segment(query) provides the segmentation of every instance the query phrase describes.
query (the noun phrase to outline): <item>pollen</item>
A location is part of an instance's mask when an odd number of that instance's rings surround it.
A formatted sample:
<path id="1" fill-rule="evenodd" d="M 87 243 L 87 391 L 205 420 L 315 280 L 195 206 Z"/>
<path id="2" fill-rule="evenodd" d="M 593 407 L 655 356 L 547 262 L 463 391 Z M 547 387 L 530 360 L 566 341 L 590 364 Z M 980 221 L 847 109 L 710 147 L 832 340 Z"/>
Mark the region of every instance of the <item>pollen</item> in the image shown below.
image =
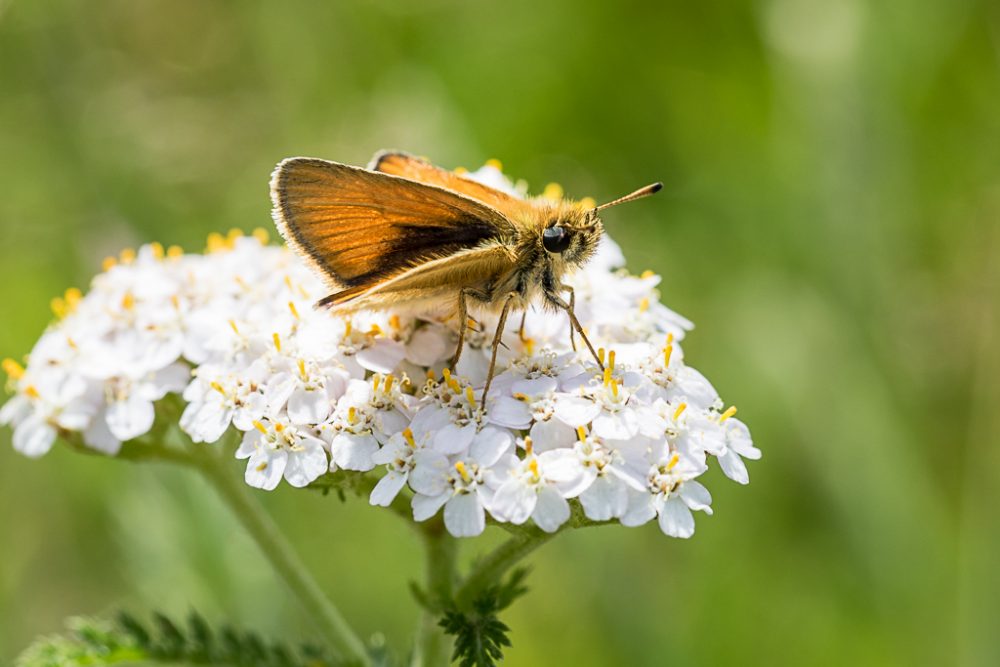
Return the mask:
<path id="1" fill-rule="evenodd" d="M 687 408 L 687 404 L 685 402 L 681 402 L 675 410 L 673 417 L 673 421 L 677 421 Z"/>
<path id="2" fill-rule="evenodd" d="M 134 295 L 130 292 L 126 292 L 122 299 L 121 303 L 121 307 L 125 310 L 132 310 L 135 305 L 135 300 Z"/>
<path id="3" fill-rule="evenodd" d="M 265 228 L 261 227 L 256 227 L 252 232 L 252 236 L 262 244 L 260 245 L 267 245 L 270 240 L 270 234 Z"/>
<path id="4" fill-rule="evenodd" d="M 671 471 L 678 464 L 679 460 L 679 453 L 674 452 L 671 456 L 667 463 L 665 467 L 667 471 Z"/>
<path id="5" fill-rule="evenodd" d="M 408 426 L 402 432 L 404 439 L 410 448 L 415 449 L 416 447 L 414 436 L 412 431 Z"/>
<path id="6" fill-rule="evenodd" d="M 102 262 L 102 270 L 106 272 L 110 270 L 117 265 L 117 260 L 113 257 L 109 256 L 104 258 Z"/>
<path id="7" fill-rule="evenodd" d="M 605 388 L 609 387 L 612 382 L 613 378 L 612 373 L 612 369 L 610 365 L 606 365 L 604 369 L 603 374 L 603 384 Z"/>
<path id="8" fill-rule="evenodd" d="M 643 297 L 639 303 L 639 311 L 644 312 L 648 311 L 650 302 L 648 297 Z"/>
<path id="9" fill-rule="evenodd" d="M 76 341 L 71 337 L 67 336 L 66 340 L 69 347 L 72 349 L 76 350 L 78 347 Z"/>
<path id="10" fill-rule="evenodd" d="M 372 378 L 372 382 L 373 392 L 377 394 L 381 380 L 381 375 L 376 373 Z"/>
<path id="11" fill-rule="evenodd" d="M 529 436 L 524 437 L 524 446 L 526 454 L 533 454 L 533 439 Z"/>
<path id="12" fill-rule="evenodd" d="M 613 349 L 608 352 L 608 366 L 612 371 L 614 370 L 616 353 Z"/>
<path id="13" fill-rule="evenodd" d="M 5 358 L 2 363 L 2 368 L 9 378 L 13 380 L 18 380 L 22 378 L 25 372 L 25 370 L 23 366 L 13 359 L 9 358 Z"/>
<path id="14" fill-rule="evenodd" d="M 395 331 L 399 331 L 401 328 L 401 323 L 398 314 L 392 314 L 389 319 L 389 326 Z"/>
<path id="15" fill-rule="evenodd" d="M 512 394 L 513 398 L 519 401 L 526 402 L 530 400 L 529 396 L 521 392 L 517 392 Z"/>
<path id="16" fill-rule="evenodd" d="M 388 394 L 391 390 L 395 379 L 393 375 L 391 374 L 386 376 L 384 385 L 383 389 L 383 393 Z"/>
<path id="17" fill-rule="evenodd" d="M 280 335 L 276 332 L 272 334 L 272 338 L 276 351 L 281 352 L 282 347 Z"/>
<path id="18" fill-rule="evenodd" d="M 464 175 L 468 173 L 468 169 L 464 167 L 461 166 L 457 167 L 453 170 L 454 173 L 460 175 Z"/>
<path id="19" fill-rule="evenodd" d="M 474 393 L 471 386 L 465 386 L 465 393 L 466 397 L 470 404 L 475 405 L 476 401 L 475 398 Z"/>
<path id="20" fill-rule="evenodd" d="M 230 319 L 229 318 L 228 323 L 232 330 L 238 335 L 240 335 L 240 332 L 236 322 L 234 319 Z"/>
<path id="21" fill-rule="evenodd" d="M 265 435 L 267 434 L 267 430 L 265 426 L 261 422 L 257 420 L 253 420 L 252 425 L 261 433 Z"/>
<path id="22" fill-rule="evenodd" d="M 598 350 L 598 358 L 602 366 L 603 365 L 604 365 L 606 353 L 605 349 L 603 347 L 599 347 Z"/>
<path id="23" fill-rule="evenodd" d="M 24 392 L 29 398 L 36 399 L 40 398 L 40 395 L 37 389 L 34 385 L 28 385 L 24 390 Z"/>
<path id="24" fill-rule="evenodd" d="M 165 252 L 164 248 L 162 244 L 158 242 L 154 242 L 149 245 L 151 253 L 155 259 L 160 260 L 164 258 Z"/>
<path id="25" fill-rule="evenodd" d="M 83 297 L 82 291 L 74 286 L 66 290 L 64 294 L 64 300 L 71 311 L 76 308 Z"/>
<path id="26" fill-rule="evenodd" d="M 618 385 L 619 386 L 618 382 L 614 379 L 612 379 L 611 384 L 611 389 L 613 397 L 617 399 L 619 395 Z"/>
<path id="27" fill-rule="evenodd" d="M 530 338 L 523 338 L 523 343 L 525 348 L 525 352 L 529 355 L 533 355 L 535 346 L 534 339 Z"/>
<path id="28" fill-rule="evenodd" d="M 59 319 L 65 318 L 69 311 L 63 298 L 59 297 L 55 297 L 50 300 L 50 308 L 55 316 Z"/>
<path id="29" fill-rule="evenodd" d="M 535 480 L 536 480 L 540 477 L 538 469 L 538 464 L 536 458 L 532 458 L 529 463 L 528 466 Z"/>
<path id="30" fill-rule="evenodd" d="M 243 237 L 243 231 L 237 228 L 231 228 L 228 232 L 226 238 L 228 247 L 232 247 L 236 240 Z"/>
<path id="31" fill-rule="evenodd" d="M 641 280 L 642 279 L 647 279 L 652 277 L 655 276 L 655 272 L 649 269 L 643 271 L 640 275 Z"/>
<path id="32" fill-rule="evenodd" d="M 459 474 L 464 482 L 467 484 L 472 480 L 468 472 L 466 465 L 461 461 L 457 461 L 454 465 L 455 469 Z"/>
<path id="33" fill-rule="evenodd" d="M 307 377 L 305 362 L 302 358 L 297 360 L 297 365 L 299 372 L 300 376 L 304 379 L 308 378 Z"/>
<path id="34" fill-rule="evenodd" d="M 556 201 L 562 199 L 564 195 L 563 187 L 558 183 L 553 182 L 546 185 L 543 191 L 542 197 L 549 200 Z"/>
<path id="35" fill-rule="evenodd" d="M 274 428 L 275 432 L 280 433 L 284 431 L 285 430 L 285 426 L 281 423 L 280 422 L 274 424 Z"/>
<path id="36" fill-rule="evenodd" d="M 357 415 L 357 410 L 355 406 L 351 406 L 348 410 L 347 420 L 349 424 L 356 424 L 358 420 Z"/>
<path id="37" fill-rule="evenodd" d="M 719 422 L 721 424 L 736 414 L 737 410 L 736 406 L 730 406 L 720 415 Z"/>
<path id="38" fill-rule="evenodd" d="M 673 350 L 673 341 L 674 339 L 673 334 L 667 334 L 666 345 L 664 349 L 664 369 L 668 368 L 669 366 Z"/>
<path id="39" fill-rule="evenodd" d="M 211 253 L 219 252 L 227 248 L 227 244 L 225 238 L 220 234 L 216 232 L 212 232 L 207 236 L 206 243 L 207 251 Z"/>
<path id="40" fill-rule="evenodd" d="M 576 430 L 578 438 L 581 442 L 585 441 L 587 436 L 586 432 L 583 426 L 578 426 Z"/>
<path id="41" fill-rule="evenodd" d="M 352 321 L 349 319 L 345 321 L 345 330 L 344 337 L 347 338 L 351 336 L 353 329 Z"/>
<path id="42" fill-rule="evenodd" d="M 226 395 L 226 391 L 223 386 L 219 383 L 215 381 L 210 383 L 210 387 L 216 391 L 224 396 Z"/>
<path id="43" fill-rule="evenodd" d="M 503 171 L 503 166 L 500 160 L 495 158 L 491 158 L 485 162 L 485 166 L 491 167 L 499 171 Z"/>
<path id="44" fill-rule="evenodd" d="M 596 200 L 592 197 L 583 197 L 579 202 L 579 206 L 584 209 L 588 210 L 596 208 L 597 204 Z"/>
<path id="45" fill-rule="evenodd" d="M 261 472 L 265 470 L 268 466 L 268 463 L 265 461 L 256 466 L 256 471 Z"/>
<path id="46" fill-rule="evenodd" d="M 382 334 L 382 330 L 377 324 L 373 323 L 370 327 L 368 333 L 369 335 L 378 336 Z"/>
<path id="47" fill-rule="evenodd" d="M 166 252 L 166 256 L 170 259 L 177 259 L 184 255 L 184 251 L 180 246 L 176 245 L 172 245 L 167 248 Z"/>
<path id="48" fill-rule="evenodd" d="M 300 319 L 299 313 L 293 301 L 288 301 L 288 307 L 291 313 L 296 320 Z M 349 328 L 349 322 L 348 324 L 348 330 Z"/>
<path id="49" fill-rule="evenodd" d="M 129 264 L 133 262 L 136 258 L 136 253 L 134 249 L 128 248 L 122 249 L 119 254 L 119 259 L 120 263 L 125 264 Z"/>

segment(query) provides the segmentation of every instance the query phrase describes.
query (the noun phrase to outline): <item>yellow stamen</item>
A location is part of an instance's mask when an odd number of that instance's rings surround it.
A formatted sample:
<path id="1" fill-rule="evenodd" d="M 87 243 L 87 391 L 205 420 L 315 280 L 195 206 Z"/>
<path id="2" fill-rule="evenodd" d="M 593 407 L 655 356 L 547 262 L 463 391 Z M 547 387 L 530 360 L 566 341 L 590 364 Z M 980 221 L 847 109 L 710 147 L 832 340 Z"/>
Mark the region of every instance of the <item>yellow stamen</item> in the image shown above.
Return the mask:
<path id="1" fill-rule="evenodd" d="M 524 338 L 523 343 L 525 348 L 525 352 L 529 355 L 533 355 L 534 348 L 535 344 L 534 340 L 531 338 Z"/>
<path id="2" fill-rule="evenodd" d="M 391 390 L 395 379 L 393 375 L 389 374 L 385 379 L 384 390 L 383 388 L 383 393 L 388 394 Z"/>
<path id="3" fill-rule="evenodd" d="M 615 364 L 615 356 L 616 354 L 614 350 L 610 350 L 608 353 L 608 367 L 613 371 Z"/>
<path id="4" fill-rule="evenodd" d="M 355 406 L 349 407 L 347 419 L 350 424 L 354 424 L 357 423 L 357 411 Z"/>
<path id="5" fill-rule="evenodd" d="M 253 420 L 252 425 L 261 433 L 265 435 L 267 434 L 267 430 L 265 426 L 261 422 L 257 420 Z"/>
<path id="6" fill-rule="evenodd" d="M 225 238 L 217 232 L 212 232 L 207 236 L 206 243 L 208 252 L 218 252 L 226 249 L 227 245 Z"/>
<path id="7" fill-rule="evenodd" d="M 675 452 L 671 456 L 669 460 L 666 465 L 666 470 L 669 471 L 673 469 L 678 464 L 679 460 L 679 454 Z"/>
<path id="8" fill-rule="evenodd" d="M 370 328 L 368 333 L 371 335 L 377 336 L 382 334 L 382 330 L 377 324 L 373 323 Z"/>
<path id="9" fill-rule="evenodd" d="M 503 171 L 503 166 L 501 161 L 495 158 L 491 158 L 485 162 L 485 166 L 492 167 L 499 171 Z"/>
<path id="10" fill-rule="evenodd" d="M 74 286 L 66 290 L 64 294 L 64 299 L 67 305 L 71 310 L 75 309 L 83 297 L 82 291 Z"/>
<path id="11" fill-rule="evenodd" d="M 233 331 L 238 335 L 240 335 L 240 332 L 236 322 L 234 319 L 230 319 L 229 318 L 228 323 Z"/>
<path id="12" fill-rule="evenodd" d="M 513 398 L 519 401 L 526 402 L 530 400 L 529 396 L 525 394 L 520 392 L 513 393 Z"/>
<path id="13" fill-rule="evenodd" d="M 604 365 L 606 352 L 604 348 L 599 346 L 598 351 L 598 358 L 601 363 L 601 365 Z"/>
<path id="14" fill-rule="evenodd" d="M 166 252 L 166 256 L 170 259 L 177 259 L 184 255 L 184 251 L 180 246 L 176 245 L 172 245 L 167 248 Z"/>
<path id="15" fill-rule="evenodd" d="M 274 429 L 276 433 L 282 433 L 285 428 L 285 426 L 281 423 L 275 423 L 274 425 Z"/>
<path id="16" fill-rule="evenodd" d="M 525 436 L 524 441 L 524 446 L 526 454 L 533 454 L 533 439 L 529 436 Z"/>
<path id="17" fill-rule="evenodd" d="M 50 300 L 50 308 L 55 316 L 59 319 L 65 318 L 68 313 L 68 309 L 64 300 L 60 297 L 55 297 Z"/>
<path id="18" fill-rule="evenodd" d="M 232 228 L 228 231 L 226 239 L 230 247 L 232 247 L 232 245 L 235 241 L 243 236 L 243 231 L 237 228 Z"/>
<path id="19" fill-rule="evenodd" d="M 257 467 L 256 465 L 256 471 L 260 472 L 264 471 L 268 466 L 268 464 L 265 460 L 265 462 L 261 462 Z"/>
<path id="20" fill-rule="evenodd" d="M 126 292 L 122 299 L 121 307 L 126 310 L 132 310 L 135 305 L 135 300 L 134 295 L 130 292 Z"/>
<path id="21" fill-rule="evenodd" d="M 585 210 L 589 210 L 594 208 L 598 205 L 595 199 L 591 197 L 583 197 L 579 202 L 579 207 Z"/>
<path id="22" fill-rule="evenodd" d="M 444 368 L 442 371 L 442 376 L 446 383 L 450 380 L 451 376 L 451 372 L 449 368 Z"/>
<path id="23" fill-rule="evenodd" d="M 609 366 L 605 366 L 603 373 L 603 384 L 606 388 L 610 385 L 613 378 L 612 373 L 612 368 Z"/>
<path id="24" fill-rule="evenodd" d="M 381 374 L 374 374 L 372 378 L 373 393 L 378 393 L 379 386 L 381 379 Z"/>
<path id="25" fill-rule="evenodd" d="M 28 385 L 24 390 L 24 394 L 33 399 L 39 399 L 40 395 L 37 389 L 34 385 Z"/>
<path id="26" fill-rule="evenodd" d="M 66 341 L 70 348 L 76 350 L 78 346 L 77 345 L 75 341 L 72 337 L 67 336 Z"/>
<path id="27" fill-rule="evenodd" d="M 134 249 L 126 248 L 121 250 L 119 254 L 119 261 L 123 264 L 128 264 L 134 261 L 136 257 L 136 253 Z"/>
<path id="28" fill-rule="evenodd" d="M 401 324 L 399 316 L 396 314 L 392 314 L 389 319 L 389 324 L 392 329 L 396 331 L 401 330 Z"/>
<path id="29" fill-rule="evenodd" d="M 640 312 L 646 312 L 649 308 L 650 302 L 648 297 L 644 297 L 640 300 L 639 307 Z"/>
<path id="30" fill-rule="evenodd" d="M 617 399 L 619 394 L 618 388 L 619 384 L 616 380 L 612 380 L 611 384 L 611 388 L 612 394 L 615 399 Z"/>
<path id="31" fill-rule="evenodd" d="M 276 351 L 281 352 L 281 341 L 280 336 L 276 331 L 272 337 L 276 350 Z"/>
<path id="32" fill-rule="evenodd" d="M 664 349 L 664 367 L 665 369 L 669 367 L 670 362 L 673 350 L 673 334 L 668 334 L 667 336 L 666 345 Z"/>
<path id="33" fill-rule="evenodd" d="M 687 404 L 685 402 L 681 402 L 675 410 L 673 417 L 673 421 L 677 421 L 687 408 Z"/>
<path id="34" fill-rule="evenodd" d="M 178 295 L 172 294 L 170 297 L 170 301 L 175 310 L 180 310 L 180 301 Z"/>
<path id="35" fill-rule="evenodd" d="M 414 436 L 412 430 L 408 427 L 401 432 L 407 444 L 412 448 L 416 448 Z"/>
<path id="36" fill-rule="evenodd" d="M 102 262 L 102 270 L 106 272 L 111 270 L 115 266 L 117 265 L 117 261 L 114 257 L 108 256 Z"/>
<path id="37" fill-rule="evenodd" d="M 468 173 L 468 169 L 464 167 L 460 166 L 454 169 L 453 172 L 459 175 L 463 175 Z"/>
<path id="38" fill-rule="evenodd" d="M 465 465 L 463 461 L 459 461 L 454 464 L 455 469 L 458 472 L 465 483 L 470 483 L 471 479 Z"/>
<path id="39" fill-rule="evenodd" d="M 578 438 L 581 442 L 585 441 L 587 436 L 586 432 L 583 426 L 579 426 L 576 430 Z"/>
<path id="40" fill-rule="evenodd" d="M 528 466 L 534 477 L 536 480 L 539 476 L 538 465 L 536 458 L 532 458 L 529 462 Z"/>
<path id="41" fill-rule="evenodd" d="M 467 399 L 472 406 L 476 404 L 474 393 L 471 386 L 465 386 L 465 394 Z"/>
<path id="42" fill-rule="evenodd" d="M 435 380 L 436 379 L 436 375 L 432 369 L 428 369 L 426 373 L 426 375 L 427 379 L 431 380 Z"/>
<path id="43" fill-rule="evenodd" d="M 224 396 L 226 395 L 226 391 L 222 385 L 215 381 L 210 383 L 210 387 L 218 392 Z"/>
<path id="44" fill-rule="evenodd" d="M 730 406 L 720 415 L 719 422 L 721 424 L 736 414 L 737 410 L 736 406 Z"/>
<path id="45" fill-rule="evenodd" d="M 9 378 L 13 380 L 19 380 L 24 375 L 25 369 L 16 360 L 9 358 L 5 358 L 2 363 L 2 368 Z"/>
<path id="46" fill-rule="evenodd" d="M 165 254 L 164 248 L 162 244 L 158 242 L 154 242 L 149 245 L 151 253 L 155 259 L 159 260 L 163 258 Z"/>
<path id="47" fill-rule="evenodd" d="M 296 320 L 300 319 L 299 313 L 293 301 L 288 301 L 288 307 L 291 313 Z M 348 322 L 348 328 L 350 326 Z"/>
<path id="48" fill-rule="evenodd" d="M 249 286 L 246 282 L 241 276 L 237 275 L 234 279 L 237 284 L 240 288 L 244 290 L 249 291 Z"/>
<path id="49" fill-rule="evenodd" d="M 651 270 L 647 269 L 640 274 L 640 278 L 645 279 L 647 279 L 652 277 L 656 274 Z"/>
<path id="50" fill-rule="evenodd" d="M 300 375 L 305 380 L 307 376 L 306 372 L 305 363 L 303 359 L 297 360 L 297 364 Z"/>
<path id="51" fill-rule="evenodd" d="M 549 200 L 556 201 L 562 199 L 564 195 L 564 190 L 560 184 L 554 182 L 546 185 L 543 192 L 542 197 Z"/>
<path id="52" fill-rule="evenodd" d="M 265 228 L 261 227 L 256 227 L 252 232 L 252 236 L 259 241 L 263 245 L 268 245 L 270 238 L 269 232 Z"/>
<path id="53" fill-rule="evenodd" d="M 344 338 L 350 337 L 353 329 L 352 320 L 345 320 L 345 331 Z"/>

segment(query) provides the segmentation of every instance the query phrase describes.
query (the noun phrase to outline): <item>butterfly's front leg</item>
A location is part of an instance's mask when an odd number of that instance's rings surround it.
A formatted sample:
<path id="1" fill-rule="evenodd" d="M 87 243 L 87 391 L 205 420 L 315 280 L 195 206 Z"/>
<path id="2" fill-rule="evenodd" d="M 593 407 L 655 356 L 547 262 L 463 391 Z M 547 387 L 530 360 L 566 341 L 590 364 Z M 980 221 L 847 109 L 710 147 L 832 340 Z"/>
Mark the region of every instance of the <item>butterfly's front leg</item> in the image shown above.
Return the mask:
<path id="1" fill-rule="evenodd" d="M 466 331 L 469 325 L 468 319 L 468 298 L 471 297 L 483 300 L 488 297 L 479 289 L 466 287 L 460 290 L 458 296 L 458 302 L 459 338 L 456 351 L 449 363 L 449 368 L 457 370 L 457 364 L 461 356 L 464 346 Z"/>
<path id="2" fill-rule="evenodd" d="M 560 291 L 570 291 L 570 301 L 568 304 L 558 293 L 552 292 L 546 293 L 546 297 L 548 301 L 557 307 L 564 309 L 567 313 L 571 324 L 571 341 L 573 341 L 573 331 L 578 332 L 591 353 L 600 369 L 604 371 L 604 365 L 588 338 L 575 313 L 575 292 L 572 287 L 564 284 L 559 287 Z M 572 348 L 575 350 L 575 341 Z"/>

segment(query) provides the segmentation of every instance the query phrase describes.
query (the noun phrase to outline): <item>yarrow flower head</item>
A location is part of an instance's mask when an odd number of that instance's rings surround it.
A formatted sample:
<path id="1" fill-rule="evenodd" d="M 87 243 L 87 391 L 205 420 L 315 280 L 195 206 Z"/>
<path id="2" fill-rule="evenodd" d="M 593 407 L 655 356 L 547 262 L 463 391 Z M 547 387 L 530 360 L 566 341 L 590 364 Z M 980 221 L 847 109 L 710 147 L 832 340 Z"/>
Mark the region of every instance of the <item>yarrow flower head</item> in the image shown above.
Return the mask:
<path id="1" fill-rule="evenodd" d="M 707 379 L 687 364 L 680 345 L 692 324 L 660 303 L 661 279 L 649 272 L 637 276 L 624 271 L 621 249 L 605 236 L 596 257 L 568 280 L 576 294 L 576 312 L 603 364 L 602 370 L 585 349 L 575 349 L 567 315 L 538 308 L 508 320 L 494 381 L 484 404 L 480 399 L 488 367 L 494 315 L 478 312 L 458 368 L 444 367 L 456 348 L 458 323 L 431 314 L 421 317 L 381 311 L 338 316 L 312 306 L 330 291 L 292 252 L 268 244 L 266 232 L 213 234 L 204 254 L 189 254 L 154 243 L 108 260 L 87 294 L 73 288 L 52 302 L 57 319 L 42 335 L 24 364 L 8 359 L 3 364 L 13 396 L 0 410 L 0 422 L 14 427 L 13 447 L 29 457 L 45 454 L 60 435 L 109 456 L 174 422 L 194 443 L 219 443 L 229 431 L 241 434 L 236 458 L 246 460 L 246 484 L 269 491 L 282 482 L 304 488 L 327 476 L 366 474 L 375 477 L 369 501 L 378 507 L 409 501 L 416 522 L 442 513 L 447 530 L 457 536 L 478 536 L 489 522 L 532 523 L 550 533 L 570 522 L 575 504 L 587 521 L 637 526 L 656 519 L 664 534 L 686 538 L 694 533 L 693 510 L 711 514 L 711 495 L 699 480 L 716 462 L 725 476 L 745 485 L 749 480 L 745 460 L 760 458 L 747 428 L 722 401 Z M 464 175 L 524 197 L 494 165 Z"/>

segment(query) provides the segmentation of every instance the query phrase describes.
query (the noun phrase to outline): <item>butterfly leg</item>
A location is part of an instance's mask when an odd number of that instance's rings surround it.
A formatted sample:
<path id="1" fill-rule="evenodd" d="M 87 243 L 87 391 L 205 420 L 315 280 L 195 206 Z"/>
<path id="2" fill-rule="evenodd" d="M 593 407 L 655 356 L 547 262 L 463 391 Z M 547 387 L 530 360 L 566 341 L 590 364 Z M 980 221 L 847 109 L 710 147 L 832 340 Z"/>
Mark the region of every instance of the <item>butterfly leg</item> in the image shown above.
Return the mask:
<path id="1" fill-rule="evenodd" d="M 524 334 L 525 323 L 526 321 L 527 309 L 525 309 L 522 314 L 522 316 L 518 331 L 518 335 L 523 344 L 526 340 Z"/>
<path id="2" fill-rule="evenodd" d="M 550 302 L 566 311 L 569 317 L 571 324 L 571 337 L 574 329 L 581 337 L 597 363 L 600 369 L 604 371 L 604 365 L 588 338 L 574 311 L 575 301 L 572 296 L 569 304 L 557 294 L 549 292 L 546 296 Z M 559 288 L 563 290 L 569 290 L 573 295 L 572 288 L 563 285 Z"/>
<path id="3" fill-rule="evenodd" d="M 481 408 L 485 410 L 485 405 L 489 389 L 495 373 L 495 368 L 498 349 L 502 342 L 502 336 L 507 318 L 514 299 L 519 294 L 515 292 L 510 292 L 506 298 L 499 319 L 497 328 L 493 339 L 490 363 L 486 381 L 481 398 Z"/>
<path id="4" fill-rule="evenodd" d="M 468 297 L 470 296 L 482 298 L 483 296 L 480 291 L 468 288 L 464 288 L 459 291 L 458 302 L 459 338 L 456 351 L 449 363 L 450 369 L 457 369 L 457 364 L 461 356 L 464 346 L 466 336 L 466 332 L 469 327 L 468 306 Z"/>
<path id="5" fill-rule="evenodd" d="M 570 296 L 568 312 L 575 313 L 575 291 L 572 286 L 565 285 L 561 285 L 560 288 L 563 291 L 569 291 Z M 575 327 L 571 324 L 570 335 L 571 347 L 574 352 L 577 350 L 575 339 Z"/>

